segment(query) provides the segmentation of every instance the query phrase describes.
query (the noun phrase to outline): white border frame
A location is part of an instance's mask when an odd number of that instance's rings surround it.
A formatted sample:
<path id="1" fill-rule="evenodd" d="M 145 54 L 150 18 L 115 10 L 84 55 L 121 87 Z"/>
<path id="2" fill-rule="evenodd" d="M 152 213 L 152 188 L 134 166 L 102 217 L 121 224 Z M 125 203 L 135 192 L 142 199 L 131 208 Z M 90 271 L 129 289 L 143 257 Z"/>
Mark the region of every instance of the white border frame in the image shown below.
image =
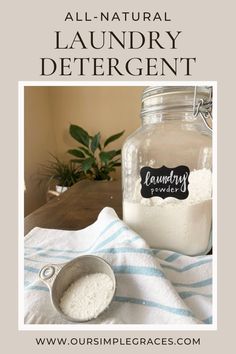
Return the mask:
<path id="1" fill-rule="evenodd" d="M 99 331 L 103 330 L 110 331 L 114 331 L 119 330 L 124 331 L 133 330 L 148 331 L 152 330 L 159 331 L 173 330 L 190 331 L 195 330 L 199 331 L 206 330 L 217 330 L 217 82 L 215 81 L 103 81 L 101 82 L 95 81 L 19 81 L 18 86 L 18 113 L 19 117 L 18 136 L 18 169 L 19 173 L 18 178 L 18 228 L 19 232 L 18 251 L 18 330 L 28 330 L 32 331 L 37 330 L 57 330 L 70 331 L 74 330 L 89 331 Z M 213 124 L 213 192 L 213 224 L 212 243 L 214 248 L 213 259 L 213 324 L 185 325 L 148 325 L 144 324 L 134 325 L 124 325 L 114 324 L 110 325 L 96 324 L 54 324 L 50 325 L 40 324 L 24 324 L 24 286 L 23 282 L 24 274 L 24 186 L 24 88 L 28 86 L 112 86 L 154 86 L 158 84 L 162 86 L 213 86 L 213 115 L 214 119 Z"/>

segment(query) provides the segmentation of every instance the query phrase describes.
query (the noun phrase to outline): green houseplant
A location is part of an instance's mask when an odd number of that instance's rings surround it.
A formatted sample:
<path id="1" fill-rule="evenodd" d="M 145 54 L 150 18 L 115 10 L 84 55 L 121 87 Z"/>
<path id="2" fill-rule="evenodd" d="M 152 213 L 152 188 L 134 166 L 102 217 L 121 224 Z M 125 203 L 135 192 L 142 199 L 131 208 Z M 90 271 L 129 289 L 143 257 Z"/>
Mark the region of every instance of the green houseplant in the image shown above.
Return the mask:
<path id="1" fill-rule="evenodd" d="M 70 161 L 67 163 L 62 161 L 58 158 L 52 154 L 50 154 L 53 159 L 45 164 L 41 165 L 42 169 L 42 175 L 47 181 L 49 188 L 52 184 L 60 188 L 55 188 L 58 190 L 63 191 L 70 187 L 81 179 L 84 178 L 84 174 L 78 166 L 78 165 Z"/>
<path id="2" fill-rule="evenodd" d="M 121 150 L 107 150 L 107 146 L 114 141 L 118 139 L 123 135 L 124 131 L 118 133 L 107 138 L 102 145 L 100 132 L 92 136 L 85 130 L 80 126 L 71 124 L 69 130 L 70 134 L 80 145 L 75 149 L 71 149 L 67 151 L 76 158 L 71 160 L 71 161 L 80 165 L 83 172 L 86 177 L 95 180 L 110 180 L 111 178 L 110 172 L 115 171 L 118 166 L 121 166 Z"/>

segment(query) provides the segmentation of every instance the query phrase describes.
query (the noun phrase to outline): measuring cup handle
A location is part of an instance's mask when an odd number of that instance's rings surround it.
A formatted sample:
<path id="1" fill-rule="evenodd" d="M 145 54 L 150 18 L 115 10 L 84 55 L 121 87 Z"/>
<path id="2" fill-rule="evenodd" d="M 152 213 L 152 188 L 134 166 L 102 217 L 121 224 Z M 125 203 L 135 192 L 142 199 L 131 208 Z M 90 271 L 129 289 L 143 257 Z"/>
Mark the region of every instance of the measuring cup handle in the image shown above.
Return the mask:
<path id="1" fill-rule="evenodd" d="M 41 268 L 41 269 L 39 273 L 39 277 L 44 283 L 48 285 L 48 286 L 50 289 L 52 285 L 55 279 L 55 278 L 61 269 L 64 264 L 58 265 L 60 264 L 48 264 Z"/>

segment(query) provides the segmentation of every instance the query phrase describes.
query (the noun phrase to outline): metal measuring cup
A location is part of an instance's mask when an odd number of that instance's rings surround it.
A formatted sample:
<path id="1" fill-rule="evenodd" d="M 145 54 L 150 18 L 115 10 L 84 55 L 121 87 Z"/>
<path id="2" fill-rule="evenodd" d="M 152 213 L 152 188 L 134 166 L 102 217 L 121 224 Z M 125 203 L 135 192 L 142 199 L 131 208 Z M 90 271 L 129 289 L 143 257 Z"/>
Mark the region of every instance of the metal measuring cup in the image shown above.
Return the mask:
<path id="1" fill-rule="evenodd" d="M 84 255 L 76 258 L 66 263 L 56 264 L 50 264 L 46 265 L 41 269 L 39 273 L 39 277 L 48 287 L 50 291 L 50 295 L 52 304 L 56 311 L 60 313 L 62 317 L 68 321 L 75 322 L 87 322 L 93 319 L 82 320 L 78 318 L 76 319 L 69 316 L 63 313 L 60 307 L 60 301 L 64 293 L 70 285 L 81 277 L 90 274 L 99 273 L 103 273 L 109 276 L 113 283 L 113 293 L 105 308 L 99 313 L 97 317 L 106 310 L 112 301 L 116 290 L 116 281 L 114 273 L 110 265 L 103 259 L 99 257 L 90 255 Z"/>

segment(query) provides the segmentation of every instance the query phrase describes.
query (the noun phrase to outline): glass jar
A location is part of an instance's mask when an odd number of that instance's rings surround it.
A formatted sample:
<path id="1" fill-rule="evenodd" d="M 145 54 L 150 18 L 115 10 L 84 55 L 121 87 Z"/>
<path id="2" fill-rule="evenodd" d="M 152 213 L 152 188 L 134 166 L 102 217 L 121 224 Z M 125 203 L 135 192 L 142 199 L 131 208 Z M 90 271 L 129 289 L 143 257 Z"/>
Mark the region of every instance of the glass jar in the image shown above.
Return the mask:
<path id="1" fill-rule="evenodd" d="M 212 207 L 212 135 L 208 117 L 211 117 L 212 93 L 212 87 L 172 86 L 163 87 L 149 87 L 144 90 L 141 109 L 142 126 L 129 136 L 122 149 L 123 218 L 130 227 L 146 240 L 151 247 L 175 251 L 187 255 L 198 255 L 207 253 L 211 246 Z"/>

